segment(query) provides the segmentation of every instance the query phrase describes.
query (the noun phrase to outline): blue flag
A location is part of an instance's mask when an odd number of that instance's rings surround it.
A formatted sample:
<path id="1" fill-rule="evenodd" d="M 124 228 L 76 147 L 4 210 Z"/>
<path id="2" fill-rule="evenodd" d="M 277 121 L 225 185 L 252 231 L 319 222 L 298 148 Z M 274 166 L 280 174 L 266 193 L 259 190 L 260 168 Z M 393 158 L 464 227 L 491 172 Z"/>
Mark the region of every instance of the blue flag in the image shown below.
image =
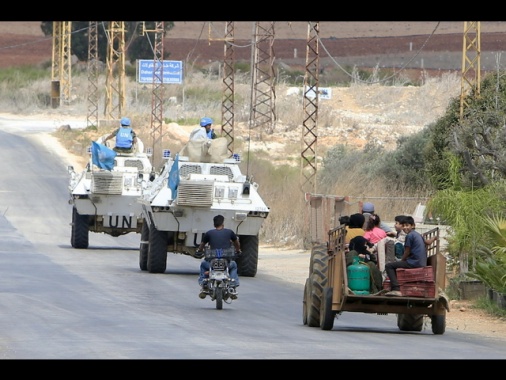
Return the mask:
<path id="1" fill-rule="evenodd" d="M 172 193 L 172 200 L 176 199 L 177 195 L 177 191 L 180 180 L 179 173 L 179 154 L 176 154 L 176 156 L 170 170 L 168 178 L 168 187 L 171 189 Z"/>
<path id="2" fill-rule="evenodd" d="M 110 149 L 104 145 L 99 144 L 94 141 L 92 143 L 92 163 L 98 167 L 110 171 L 114 168 L 114 159 L 117 154 L 114 150 Z"/>

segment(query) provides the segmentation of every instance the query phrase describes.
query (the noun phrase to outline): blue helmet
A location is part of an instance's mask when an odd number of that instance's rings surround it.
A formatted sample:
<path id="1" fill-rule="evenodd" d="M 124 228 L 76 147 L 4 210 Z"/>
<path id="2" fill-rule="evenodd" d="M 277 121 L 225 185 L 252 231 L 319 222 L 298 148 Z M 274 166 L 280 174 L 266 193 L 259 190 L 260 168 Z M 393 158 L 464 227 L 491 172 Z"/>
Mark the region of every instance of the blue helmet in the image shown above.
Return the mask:
<path id="1" fill-rule="evenodd" d="M 201 118 L 200 122 L 200 126 L 203 127 L 207 126 L 208 125 L 213 124 L 213 120 L 211 118 L 207 117 L 202 117 L 204 118 Z"/>
<path id="2" fill-rule="evenodd" d="M 128 117 L 124 117 L 120 120 L 120 124 L 123 126 L 129 126 L 131 125 L 131 121 Z"/>

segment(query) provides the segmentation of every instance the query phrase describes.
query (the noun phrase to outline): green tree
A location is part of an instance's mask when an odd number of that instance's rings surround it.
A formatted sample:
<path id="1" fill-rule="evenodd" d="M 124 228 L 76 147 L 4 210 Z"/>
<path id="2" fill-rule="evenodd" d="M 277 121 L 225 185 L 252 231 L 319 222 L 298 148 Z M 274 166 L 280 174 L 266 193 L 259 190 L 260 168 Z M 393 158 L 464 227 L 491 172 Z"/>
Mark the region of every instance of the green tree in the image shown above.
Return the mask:
<path id="1" fill-rule="evenodd" d="M 488 239 L 484 243 L 480 244 L 480 251 L 481 255 L 478 259 L 474 269 L 469 274 L 470 277 L 480 280 L 489 288 L 493 289 L 503 294 L 506 294 L 506 220 L 503 213 L 498 212 L 483 218 L 483 224 L 488 234 Z"/>
<path id="2" fill-rule="evenodd" d="M 387 189 L 393 191 L 402 190 L 406 189 L 420 194 L 431 189 L 430 179 L 427 175 L 427 162 L 424 156 L 424 152 L 430 136 L 428 128 L 425 128 L 416 134 L 403 136 L 399 137 L 397 141 L 397 148 L 393 151 L 386 152 L 383 159 L 376 161 L 378 175 L 390 179 L 387 183 Z"/>
<path id="3" fill-rule="evenodd" d="M 456 183 L 447 181 L 451 173 L 453 173 L 450 165 L 451 163 L 447 158 L 450 151 L 449 146 L 449 138 L 454 126 L 458 123 L 459 115 L 460 102 L 458 98 L 454 98 L 449 104 L 446 113 L 434 123 L 428 126 L 429 132 L 428 140 L 423 153 L 428 175 L 435 190 L 443 190 L 449 187 L 453 187 Z"/>
<path id="4" fill-rule="evenodd" d="M 448 186 L 454 186 L 446 181 L 450 168 L 446 166 L 445 153 L 449 152 L 455 155 L 461 163 L 461 168 L 459 174 L 461 178 L 461 185 L 465 188 L 476 188 L 485 186 L 492 181 L 506 178 L 506 152 L 504 148 L 506 143 L 506 116 L 505 112 L 506 104 L 506 73 L 498 71 L 487 75 L 480 84 L 480 95 L 470 92 L 466 98 L 466 106 L 462 120 L 460 116 L 459 99 L 453 99 L 445 115 L 430 127 L 431 133 L 430 144 L 426 150 L 426 158 L 434 186 L 438 189 L 444 189 Z"/>
<path id="5" fill-rule="evenodd" d="M 444 154 L 445 166 L 449 168 L 448 175 L 444 189 L 437 191 L 427 204 L 427 212 L 439 215 L 451 228 L 451 234 L 447 237 L 449 254 L 459 266 L 460 273 L 466 273 L 475 267 L 476 260 L 481 257 L 481 247 L 486 246 L 491 243 L 490 234 L 487 230 L 485 220 L 497 210 L 503 210 L 506 206 L 506 182 L 502 180 L 492 182 L 485 186 L 477 187 L 472 187 L 463 186 L 462 179 L 462 162 L 457 156 L 448 152 Z"/>

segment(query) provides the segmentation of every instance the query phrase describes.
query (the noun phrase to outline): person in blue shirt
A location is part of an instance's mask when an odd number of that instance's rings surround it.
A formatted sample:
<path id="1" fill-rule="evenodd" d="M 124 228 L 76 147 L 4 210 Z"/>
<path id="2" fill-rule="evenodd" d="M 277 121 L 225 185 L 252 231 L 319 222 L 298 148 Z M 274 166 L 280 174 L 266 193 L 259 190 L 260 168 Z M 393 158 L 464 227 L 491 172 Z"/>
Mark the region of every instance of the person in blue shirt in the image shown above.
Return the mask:
<path id="1" fill-rule="evenodd" d="M 137 139 L 136 134 L 131 127 L 131 120 L 127 117 L 123 117 L 120 121 L 120 127 L 114 131 L 108 136 L 105 138 L 104 143 L 111 138 L 116 137 L 116 141 L 114 149 L 116 152 L 120 152 L 131 153 L 133 149 L 132 149 Z"/>
<path id="2" fill-rule="evenodd" d="M 231 248 L 233 243 L 237 256 L 241 254 L 239 239 L 233 230 L 224 227 L 224 217 L 221 215 L 216 215 L 213 219 L 213 223 L 215 228 L 206 232 L 197 250 L 198 252 L 202 252 L 205 246 L 209 245 L 211 249 L 226 249 Z M 207 290 L 207 275 L 210 268 L 210 262 L 205 259 L 201 262 L 200 269 L 200 274 L 198 280 L 199 285 L 201 285 L 202 289 L 199 295 L 200 298 L 205 298 Z M 237 296 L 235 291 L 235 287 L 239 286 L 239 278 L 237 272 L 237 264 L 234 260 L 230 260 L 229 265 L 229 273 L 234 283 L 232 297 L 234 300 Z"/>
<path id="3" fill-rule="evenodd" d="M 413 217 L 409 216 L 405 216 L 403 222 L 403 229 L 406 233 L 404 245 L 404 253 L 400 261 L 389 262 L 385 266 L 385 270 L 387 275 L 390 280 L 391 287 L 391 291 L 385 294 L 387 296 L 401 296 L 400 287 L 397 279 L 396 270 L 398 268 L 418 268 L 427 266 L 427 245 L 422 235 L 417 231 L 415 231 L 415 223 Z"/>

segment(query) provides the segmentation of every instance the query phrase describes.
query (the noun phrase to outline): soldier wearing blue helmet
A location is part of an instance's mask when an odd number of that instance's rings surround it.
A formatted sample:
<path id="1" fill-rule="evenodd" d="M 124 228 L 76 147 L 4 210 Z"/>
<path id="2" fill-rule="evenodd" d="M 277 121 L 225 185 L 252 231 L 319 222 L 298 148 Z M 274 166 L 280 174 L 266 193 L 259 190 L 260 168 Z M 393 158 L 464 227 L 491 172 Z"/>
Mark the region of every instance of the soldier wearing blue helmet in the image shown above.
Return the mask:
<path id="1" fill-rule="evenodd" d="M 117 152 L 131 153 L 133 146 L 136 142 L 136 134 L 131 127 L 131 120 L 127 117 L 123 117 L 120 121 L 120 127 L 114 131 L 108 136 L 105 138 L 104 143 L 111 138 L 116 137 L 116 143 L 113 149 Z"/>
<path id="2" fill-rule="evenodd" d="M 208 139 L 215 139 L 217 136 L 214 131 L 214 129 L 212 129 L 213 119 L 208 117 L 202 117 L 200 121 L 200 126 L 204 128 Z"/>
<path id="3" fill-rule="evenodd" d="M 200 121 L 200 125 L 201 127 L 205 127 L 213 124 L 213 120 L 211 118 L 207 117 L 202 117 Z"/>
<path id="4" fill-rule="evenodd" d="M 190 140 L 200 140 L 213 139 L 217 138 L 217 136 L 212 128 L 213 121 L 214 120 L 208 117 L 204 117 L 200 119 L 200 127 L 195 128 L 191 133 L 190 136 Z"/>

